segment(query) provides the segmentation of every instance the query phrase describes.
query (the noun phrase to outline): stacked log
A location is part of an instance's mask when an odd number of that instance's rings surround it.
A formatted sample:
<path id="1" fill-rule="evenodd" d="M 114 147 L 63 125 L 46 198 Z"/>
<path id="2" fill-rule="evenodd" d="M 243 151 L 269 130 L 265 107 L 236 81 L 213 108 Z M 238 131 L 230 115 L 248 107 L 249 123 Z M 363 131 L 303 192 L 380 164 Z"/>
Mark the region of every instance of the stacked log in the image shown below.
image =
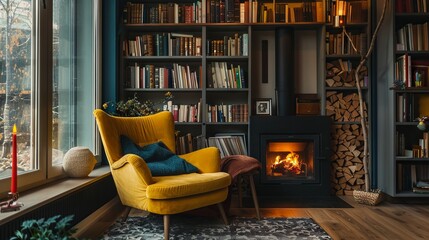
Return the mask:
<path id="1" fill-rule="evenodd" d="M 355 74 L 355 69 L 352 67 L 350 62 L 345 62 L 340 59 L 326 64 L 326 77 L 325 81 L 327 87 L 356 87 Z M 360 86 L 365 87 L 367 86 L 367 82 L 368 70 L 366 66 L 363 66 L 359 72 L 359 78 Z"/>
<path id="2" fill-rule="evenodd" d="M 353 190 L 357 190 L 364 189 L 364 171 L 362 159 L 363 159 L 363 138 L 360 124 L 355 124 L 352 122 L 361 122 L 361 117 L 359 107 L 359 97 L 357 92 L 351 92 L 356 88 L 355 73 L 356 69 L 352 67 L 352 62 L 339 59 L 326 64 L 326 76 L 325 81 L 326 87 L 340 88 L 344 91 L 326 91 L 326 115 L 330 117 L 333 121 L 338 123 L 333 125 L 332 134 L 332 155 L 331 159 L 332 175 L 332 188 L 337 195 L 352 195 Z M 367 87 L 368 68 L 365 66 L 360 69 L 358 76 L 361 87 Z M 364 117 L 368 118 L 366 102 L 363 103 Z"/>
<path id="3" fill-rule="evenodd" d="M 364 190 L 364 180 L 363 155 L 363 139 L 361 127 L 357 124 L 344 124 L 342 125 L 333 125 L 332 134 L 332 145 L 331 168 L 332 166 L 331 172 L 333 175 L 331 179 L 333 189 L 336 195 L 352 195 L 353 190 Z"/>
<path id="4" fill-rule="evenodd" d="M 326 115 L 332 118 L 333 121 L 338 122 L 360 122 L 361 119 L 359 111 L 359 97 L 357 93 L 348 93 L 333 91 L 327 91 L 326 96 Z M 367 109 L 364 101 L 364 112 L 366 118 L 367 116 Z"/>

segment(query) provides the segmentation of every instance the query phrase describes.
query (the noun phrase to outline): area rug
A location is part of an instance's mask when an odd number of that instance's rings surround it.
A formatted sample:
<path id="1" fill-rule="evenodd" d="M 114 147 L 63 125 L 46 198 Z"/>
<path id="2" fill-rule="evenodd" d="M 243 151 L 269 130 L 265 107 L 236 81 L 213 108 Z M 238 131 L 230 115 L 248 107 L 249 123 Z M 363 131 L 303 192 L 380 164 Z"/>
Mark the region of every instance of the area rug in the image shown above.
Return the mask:
<path id="1" fill-rule="evenodd" d="M 237 217 L 229 219 L 230 225 L 225 225 L 219 218 L 213 217 L 207 217 L 183 215 L 172 215 L 170 221 L 170 239 L 185 240 L 195 239 L 198 240 L 204 240 L 208 239 L 213 240 L 244 239 L 265 239 L 269 240 L 284 239 L 331 239 L 329 235 L 316 223 L 310 218 L 264 218 L 260 220 L 253 218 L 241 218 Z M 151 214 L 145 217 L 129 217 L 126 222 L 118 221 L 113 224 L 109 229 L 100 239 L 110 239 L 117 240 L 122 239 L 149 240 L 163 239 L 163 216 Z"/>

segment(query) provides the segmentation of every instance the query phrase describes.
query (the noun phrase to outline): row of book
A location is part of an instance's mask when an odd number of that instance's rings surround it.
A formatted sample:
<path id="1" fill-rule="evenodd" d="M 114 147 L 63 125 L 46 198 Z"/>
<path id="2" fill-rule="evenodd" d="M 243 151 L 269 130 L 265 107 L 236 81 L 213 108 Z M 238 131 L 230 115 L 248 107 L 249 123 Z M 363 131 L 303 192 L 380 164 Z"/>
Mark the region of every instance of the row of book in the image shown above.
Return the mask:
<path id="1" fill-rule="evenodd" d="M 351 39 L 348 38 L 344 32 L 338 33 L 334 33 L 326 32 L 326 55 L 337 54 L 356 54 L 365 53 L 367 50 L 367 33 L 359 33 L 355 34 L 350 32 L 348 34 Z M 356 51 L 352 45 L 352 41 L 356 49 Z"/>
<path id="2" fill-rule="evenodd" d="M 326 0 L 326 7 L 327 9 L 326 14 L 327 14 L 326 18 L 326 22 L 331 22 L 332 24 L 335 20 L 335 16 L 345 16 L 346 23 L 362 23 L 367 22 L 368 16 L 368 1 L 364 0 L 360 1 L 354 1 L 332 0 Z"/>
<path id="3" fill-rule="evenodd" d="M 225 122 L 229 123 L 234 122 L 242 122 L 244 123 L 248 121 L 248 105 L 246 104 L 228 104 L 208 105 L 207 103 L 207 122 Z"/>
<path id="4" fill-rule="evenodd" d="M 429 11 L 429 0 L 396 0 L 395 3 L 396 12 L 399 13 L 428 13 Z"/>
<path id="5" fill-rule="evenodd" d="M 397 152 L 397 156 L 403 158 L 429 158 L 429 133 L 427 132 L 423 132 L 423 137 L 420 139 L 418 139 L 418 144 L 414 143 L 406 143 L 405 133 L 403 132 L 397 131 L 396 134 L 396 139 L 397 147 L 396 145 Z"/>
<path id="6" fill-rule="evenodd" d="M 251 18 L 250 22 L 255 23 L 284 23 L 307 22 L 324 22 L 324 18 L 323 1 L 307 0 L 297 2 L 271 2 L 253 1 L 251 6 L 253 8 L 249 11 L 252 11 Z"/>
<path id="7" fill-rule="evenodd" d="M 171 112 L 173 116 L 174 121 L 177 122 L 201 122 L 201 100 L 196 104 L 173 104 L 173 101 L 169 100 L 163 107 L 163 110 Z"/>
<path id="8" fill-rule="evenodd" d="M 202 42 L 202 37 L 195 37 L 191 34 L 173 33 L 157 33 L 155 34 L 144 34 L 140 36 L 136 36 L 135 38 L 126 40 L 123 41 L 123 55 L 126 56 L 195 56 L 201 56 Z"/>
<path id="9" fill-rule="evenodd" d="M 416 51 L 429 51 L 429 23 L 426 22 L 421 24 L 412 24 L 410 23 L 405 25 L 397 31 L 397 50 Z"/>
<path id="10" fill-rule="evenodd" d="M 396 106 L 396 112 L 397 116 L 396 117 L 398 122 L 409 122 L 414 121 L 416 115 L 414 114 L 416 113 L 415 108 L 415 99 L 413 95 L 411 94 L 403 93 L 405 94 L 398 94 L 396 100 L 397 101 Z"/>
<path id="11" fill-rule="evenodd" d="M 244 133 L 219 133 L 212 137 L 207 138 L 203 135 L 193 136 L 190 132 L 180 136 L 180 131 L 176 136 L 176 154 L 184 154 L 208 147 L 216 147 L 220 150 L 220 154 L 222 158 L 230 155 L 247 155 L 247 147 L 245 135 Z"/>
<path id="12" fill-rule="evenodd" d="M 247 155 L 247 148 L 246 146 L 244 134 L 240 135 L 217 135 L 213 137 L 209 137 L 208 140 L 208 146 L 215 147 L 216 147 L 220 150 L 220 154 L 221 158 L 232 155 Z"/>
<path id="13" fill-rule="evenodd" d="M 429 193 L 429 165 L 419 165 L 408 163 L 399 163 L 396 165 L 397 177 L 397 192 L 402 192 L 406 191 L 410 192 L 412 191 L 416 193 Z"/>
<path id="14" fill-rule="evenodd" d="M 248 56 L 248 34 L 246 33 L 240 34 L 236 33 L 232 36 L 225 36 L 221 39 L 215 39 L 207 40 L 207 55 L 212 56 Z"/>
<path id="15" fill-rule="evenodd" d="M 276 22 L 280 23 L 309 22 L 332 22 L 335 15 L 346 15 L 348 22 L 366 22 L 368 14 L 368 6 L 367 1 L 353 1 L 321 0 L 306 0 L 290 2 L 284 2 L 253 0 L 197 0 L 186 3 L 134 3 L 128 2 L 123 9 L 123 22 L 127 24 L 166 23 L 265 23 Z"/>
<path id="16" fill-rule="evenodd" d="M 228 62 L 213 62 L 208 64 L 207 71 L 207 84 L 208 88 L 232 88 L 239 89 L 247 87 L 247 81 L 246 74 L 243 68 L 240 67 L 240 65 L 234 66 L 234 64 L 230 64 L 230 67 L 228 68 Z"/>
<path id="17" fill-rule="evenodd" d="M 193 136 L 192 133 L 187 133 L 183 135 L 180 134 L 180 131 L 176 131 L 175 141 L 176 145 L 175 147 L 176 149 L 176 154 L 181 155 L 179 154 L 184 154 L 208 147 L 208 143 L 206 137 L 202 135 Z"/>
<path id="18" fill-rule="evenodd" d="M 429 86 L 429 61 L 421 60 L 412 60 L 412 57 L 407 53 L 398 57 L 395 63 L 395 80 L 403 83 L 405 87 L 425 87 Z"/>
<path id="19" fill-rule="evenodd" d="M 181 3 L 135 3 L 129 2 L 124 6 L 122 19 L 124 24 L 133 24 L 156 23 L 203 23 L 202 8 L 202 1 L 193 1 L 195 2 Z"/>
<path id="20" fill-rule="evenodd" d="M 197 66 L 181 65 L 177 63 L 173 63 L 172 66 L 166 67 L 160 67 L 153 65 L 149 64 L 145 65 L 140 65 L 136 62 L 133 66 L 128 66 L 128 77 L 129 81 L 127 81 L 125 87 L 143 89 L 162 89 L 167 88 L 190 89 L 197 89 L 201 87 L 201 77 L 202 71 L 201 66 Z"/>
<path id="21" fill-rule="evenodd" d="M 247 104 L 220 104 L 218 105 L 207 105 L 207 122 L 247 122 L 248 114 L 248 109 Z M 173 116 L 175 122 L 202 122 L 201 105 L 201 99 L 197 104 L 173 104 L 173 101 L 169 101 L 163 105 L 163 110 L 171 112 Z"/>

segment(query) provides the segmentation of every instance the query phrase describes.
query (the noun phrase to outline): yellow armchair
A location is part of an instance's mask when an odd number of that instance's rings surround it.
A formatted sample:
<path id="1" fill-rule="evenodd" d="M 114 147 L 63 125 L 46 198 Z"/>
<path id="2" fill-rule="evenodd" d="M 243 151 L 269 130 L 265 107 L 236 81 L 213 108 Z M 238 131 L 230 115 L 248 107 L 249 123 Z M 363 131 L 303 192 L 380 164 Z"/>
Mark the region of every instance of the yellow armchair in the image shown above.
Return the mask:
<path id="1" fill-rule="evenodd" d="M 140 146 L 144 146 L 161 140 L 174 154 L 175 150 L 174 123 L 171 112 L 161 112 L 150 116 L 140 117 L 114 117 L 97 108 L 94 113 L 100 133 L 107 159 L 110 165 L 112 175 L 122 204 L 126 206 L 143 210 L 153 213 L 164 215 L 164 236 L 167 240 L 169 236 L 169 215 L 183 212 L 207 206 L 217 204 L 223 219 L 227 223 L 226 215 L 221 204 L 226 198 L 231 180 L 230 175 L 220 171 L 220 154 L 217 148 L 210 147 L 179 156 L 198 168 L 199 172 L 195 173 L 167 176 L 153 176 L 144 159 L 134 154 L 123 155 L 119 136 L 124 135 Z"/>

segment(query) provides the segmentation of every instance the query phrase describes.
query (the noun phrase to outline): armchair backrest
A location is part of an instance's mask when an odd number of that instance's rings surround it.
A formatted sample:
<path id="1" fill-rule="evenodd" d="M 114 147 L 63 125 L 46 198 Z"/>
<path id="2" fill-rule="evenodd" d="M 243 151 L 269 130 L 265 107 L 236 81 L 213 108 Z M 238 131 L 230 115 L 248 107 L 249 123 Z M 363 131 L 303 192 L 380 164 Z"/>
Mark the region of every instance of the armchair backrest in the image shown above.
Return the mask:
<path id="1" fill-rule="evenodd" d="M 110 164 L 112 164 L 123 156 L 120 140 L 120 136 L 124 135 L 131 139 L 135 143 L 141 146 L 144 146 L 161 140 L 174 154 L 175 152 L 174 121 L 171 112 L 165 111 L 148 116 L 138 117 L 118 117 L 110 115 L 100 109 L 96 109 L 93 113 L 96 119 L 107 158 Z"/>

